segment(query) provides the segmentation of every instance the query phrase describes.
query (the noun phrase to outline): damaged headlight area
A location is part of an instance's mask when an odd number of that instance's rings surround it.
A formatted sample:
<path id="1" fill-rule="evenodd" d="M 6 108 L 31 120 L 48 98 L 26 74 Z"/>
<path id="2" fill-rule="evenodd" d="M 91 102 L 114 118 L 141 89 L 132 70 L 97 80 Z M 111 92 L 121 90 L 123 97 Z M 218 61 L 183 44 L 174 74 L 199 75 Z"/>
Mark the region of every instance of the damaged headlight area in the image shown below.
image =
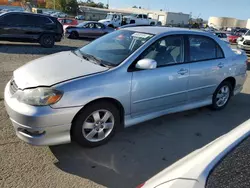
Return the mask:
<path id="1" fill-rule="evenodd" d="M 18 90 L 12 97 L 16 98 L 17 100 L 26 104 L 32 105 L 35 106 L 43 106 L 50 105 L 54 104 L 60 100 L 63 95 L 63 92 L 50 88 L 43 87 L 39 87 L 39 88 L 32 89 Z"/>

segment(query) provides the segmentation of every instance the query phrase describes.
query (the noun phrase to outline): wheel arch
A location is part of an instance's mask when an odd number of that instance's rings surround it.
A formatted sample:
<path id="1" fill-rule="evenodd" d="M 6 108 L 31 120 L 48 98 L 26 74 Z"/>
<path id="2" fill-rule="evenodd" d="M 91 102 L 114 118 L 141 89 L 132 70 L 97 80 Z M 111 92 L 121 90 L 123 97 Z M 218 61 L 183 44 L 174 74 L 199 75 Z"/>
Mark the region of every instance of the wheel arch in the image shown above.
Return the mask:
<path id="1" fill-rule="evenodd" d="M 228 77 L 221 82 L 221 83 L 227 81 L 230 83 L 231 83 L 232 88 L 234 91 L 236 84 L 236 79 L 234 77 L 230 76 L 231 77 Z"/>
<path id="2" fill-rule="evenodd" d="M 109 97 L 105 97 L 101 98 L 95 99 L 89 102 L 80 109 L 74 117 L 72 121 L 72 126 L 73 124 L 73 123 L 77 118 L 81 111 L 83 111 L 85 108 L 94 103 L 102 102 L 103 101 L 111 103 L 119 110 L 120 120 L 120 125 L 122 125 L 118 128 L 122 128 L 124 127 L 124 123 L 125 111 L 123 106 L 120 101 L 119 101 L 116 99 Z M 72 131 L 72 128 L 71 129 Z"/>

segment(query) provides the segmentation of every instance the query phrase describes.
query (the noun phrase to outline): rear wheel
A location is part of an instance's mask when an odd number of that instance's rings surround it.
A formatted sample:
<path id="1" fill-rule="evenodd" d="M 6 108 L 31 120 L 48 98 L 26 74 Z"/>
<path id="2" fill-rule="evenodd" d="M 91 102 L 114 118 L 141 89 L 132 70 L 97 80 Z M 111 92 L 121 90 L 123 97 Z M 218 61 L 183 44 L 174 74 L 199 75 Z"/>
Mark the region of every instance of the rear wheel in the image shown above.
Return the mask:
<path id="1" fill-rule="evenodd" d="M 78 39 L 79 38 L 79 34 L 75 31 L 72 31 L 69 36 L 69 38 L 74 39 Z"/>
<path id="2" fill-rule="evenodd" d="M 231 83 L 227 81 L 223 82 L 218 86 L 218 87 L 215 92 L 214 91 L 213 98 L 212 109 L 216 110 L 220 110 L 224 108 L 228 103 L 232 95 L 233 90 L 232 87 Z"/>
<path id="3" fill-rule="evenodd" d="M 39 42 L 42 47 L 49 48 L 53 47 L 55 42 L 55 38 L 54 35 L 50 34 L 45 34 L 41 36 Z"/>
<path id="4" fill-rule="evenodd" d="M 120 126 L 120 117 L 118 109 L 111 103 L 105 102 L 98 102 L 88 105 L 84 110 L 80 111 L 73 123 L 73 126 L 71 132 L 72 139 L 81 145 L 89 147 L 95 147 L 103 144 L 109 141 L 111 137 L 115 134 L 116 131 L 118 126 Z"/>

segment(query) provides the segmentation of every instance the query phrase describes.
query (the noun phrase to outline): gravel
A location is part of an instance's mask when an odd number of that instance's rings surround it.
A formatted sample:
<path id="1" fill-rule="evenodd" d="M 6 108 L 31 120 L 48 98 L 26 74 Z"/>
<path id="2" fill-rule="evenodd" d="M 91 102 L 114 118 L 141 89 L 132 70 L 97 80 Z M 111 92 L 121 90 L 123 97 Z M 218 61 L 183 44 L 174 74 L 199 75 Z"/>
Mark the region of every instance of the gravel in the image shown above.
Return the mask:
<path id="1" fill-rule="evenodd" d="M 222 160 L 213 170 L 210 174 L 207 180 L 207 183 L 206 188 L 249 188 L 250 186 L 250 137 L 246 139 L 229 153 L 225 156 Z"/>
<path id="2" fill-rule="evenodd" d="M 58 187 L 62 188 L 77 187 L 93 188 L 98 187 L 117 187 L 121 188 L 133 187 L 145 181 L 154 175 L 189 153 L 205 145 L 225 133 L 231 130 L 243 122 L 250 118 L 249 108 L 250 104 L 250 79 L 248 78 L 242 93 L 232 99 L 229 104 L 224 110 L 216 112 L 210 110 L 206 107 L 185 112 L 168 115 L 131 127 L 119 133 L 107 144 L 93 149 L 83 148 L 74 143 L 63 145 L 47 147 L 36 147 L 25 143 L 17 138 L 15 134 L 4 107 L 3 94 L 0 98 L 0 187 L 23 187 L 27 188 L 32 187 Z M 78 40 L 67 40 L 65 39 L 52 49 L 45 49 L 36 44 L 0 42 L 0 93 L 3 92 L 5 85 L 12 75 L 12 71 L 27 62 L 42 56 L 57 52 L 64 50 L 70 50 L 88 43 L 88 41 Z"/>

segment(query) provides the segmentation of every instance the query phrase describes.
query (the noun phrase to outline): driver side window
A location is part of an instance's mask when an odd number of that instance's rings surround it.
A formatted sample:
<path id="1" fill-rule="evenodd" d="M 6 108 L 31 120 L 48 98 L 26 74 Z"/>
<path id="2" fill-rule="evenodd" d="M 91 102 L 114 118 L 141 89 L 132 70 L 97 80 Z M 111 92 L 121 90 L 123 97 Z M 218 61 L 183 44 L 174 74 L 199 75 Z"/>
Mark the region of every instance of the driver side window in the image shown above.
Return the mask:
<path id="1" fill-rule="evenodd" d="M 157 67 L 165 66 L 171 64 L 179 63 L 183 63 L 184 61 L 184 40 L 183 36 L 167 36 L 157 41 L 145 50 L 140 57 L 140 59 L 152 59 L 156 61 L 157 63 Z"/>

